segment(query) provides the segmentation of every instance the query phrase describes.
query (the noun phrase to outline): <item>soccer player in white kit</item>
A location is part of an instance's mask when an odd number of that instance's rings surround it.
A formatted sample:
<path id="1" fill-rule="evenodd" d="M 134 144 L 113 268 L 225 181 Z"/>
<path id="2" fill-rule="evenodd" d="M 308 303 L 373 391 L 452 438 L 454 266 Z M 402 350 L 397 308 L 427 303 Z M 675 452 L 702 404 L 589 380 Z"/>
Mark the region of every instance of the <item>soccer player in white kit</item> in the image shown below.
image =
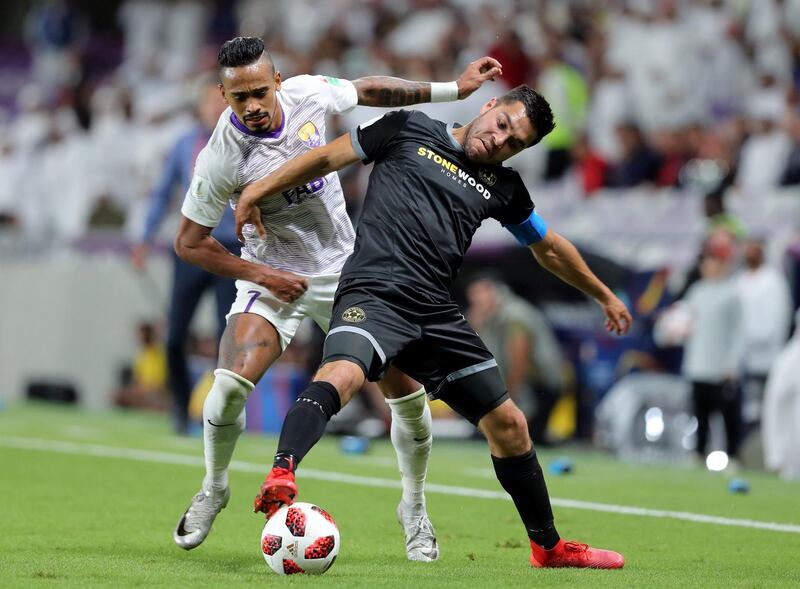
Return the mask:
<path id="1" fill-rule="evenodd" d="M 180 258 L 215 273 L 237 279 L 237 297 L 227 317 L 214 383 L 203 407 L 206 474 L 201 487 L 174 530 L 174 542 L 186 550 L 194 548 L 205 540 L 218 513 L 227 505 L 230 495 L 227 471 L 237 439 L 245 427 L 245 401 L 257 382 L 290 342 L 303 318 L 309 317 L 327 332 L 340 270 L 353 249 L 354 236 L 337 174 L 331 173 L 263 202 L 261 219 L 268 235 L 263 240 L 252 227 L 246 227 L 241 257 L 235 257 L 210 236 L 227 206 L 234 206 L 245 185 L 259 179 L 308 150 L 325 143 L 326 114 L 346 112 L 357 105 L 395 107 L 430 101 L 444 101 L 464 98 L 501 72 L 501 65 L 487 56 L 470 64 L 455 83 L 414 82 L 382 76 L 360 78 L 352 82 L 332 77 L 301 75 L 282 81 L 260 39 L 239 37 L 224 43 L 219 54 L 221 90 L 230 107 L 223 113 L 206 147 L 198 155 L 192 181 L 183 205 L 175 247 Z M 391 439 L 397 454 L 403 490 L 397 514 L 405 533 L 407 558 L 429 562 L 438 558 L 436 537 L 425 508 L 424 485 L 431 442 L 431 419 L 423 386 L 393 367 L 379 384 L 392 412 Z"/>

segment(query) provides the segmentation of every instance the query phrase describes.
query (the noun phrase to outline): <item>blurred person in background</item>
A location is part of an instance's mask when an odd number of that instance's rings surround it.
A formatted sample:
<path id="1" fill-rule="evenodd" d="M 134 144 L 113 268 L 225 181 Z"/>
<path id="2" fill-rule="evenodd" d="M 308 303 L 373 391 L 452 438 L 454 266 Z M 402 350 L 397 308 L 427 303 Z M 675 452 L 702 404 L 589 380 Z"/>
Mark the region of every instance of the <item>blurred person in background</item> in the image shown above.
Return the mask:
<path id="1" fill-rule="evenodd" d="M 606 176 L 607 185 L 616 188 L 631 188 L 646 184 L 655 184 L 661 163 L 659 156 L 647 142 L 641 130 L 637 124 L 629 121 L 618 124 L 616 131 L 620 147 L 620 157 L 610 164 Z"/>
<path id="2" fill-rule="evenodd" d="M 181 435 L 189 434 L 189 402 L 193 385 L 187 364 L 186 346 L 191 322 L 204 293 L 212 290 L 215 295 L 219 337 L 223 333 L 226 323 L 225 317 L 235 298 L 236 291 L 233 279 L 210 273 L 197 266 L 183 261 L 172 251 L 173 270 L 167 338 L 167 348 L 169 387 L 174 399 L 174 423 L 176 432 Z M 182 196 L 189 187 L 197 157 L 208 141 L 214 128 L 227 105 L 215 83 L 208 79 L 203 81 L 199 89 L 200 96 L 196 108 L 197 122 L 193 129 L 181 135 L 170 150 L 159 180 L 152 192 L 141 241 L 132 250 L 132 262 L 137 270 L 145 271 L 147 257 L 157 236 L 160 225 L 171 209 L 170 205 L 179 192 Z M 239 255 L 240 245 L 235 235 L 232 209 L 227 209 L 212 235 L 226 250 L 235 255 Z"/>
<path id="3" fill-rule="evenodd" d="M 790 328 L 792 308 L 788 281 L 781 271 L 765 262 L 765 242 L 757 237 L 745 240 L 743 252 L 745 266 L 737 278 L 737 286 L 742 306 L 743 368 L 744 401 L 743 414 L 746 422 L 754 424 L 759 421 L 764 388 L 769 371 L 785 342 Z"/>
<path id="4" fill-rule="evenodd" d="M 588 88 L 580 72 L 561 57 L 563 40 L 556 35 L 552 35 L 549 41 L 549 46 L 542 60 L 542 67 L 538 80 L 538 85 L 542 93 L 551 104 L 557 127 L 542 141 L 547 148 L 547 159 L 543 177 L 545 181 L 557 180 L 563 176 L 571 165 L 571 150 L 579 139 L 584 128 L 588 104 Z"/>
<path id="5" fill-rule="evenodd" d="M 724 188 L 721 187 L 708 193 L 703 200 L 703 212 L 706 218 L 706 235 L 708 239 L 721 231 L 726 233 L 732 238 L 734 242 L 738 242 L 744 238 L 746 233 L 744 225 L 739 217 L 728 211 L 725 205 Z"/>
<path id="6" fill-rule="evenodd" d="M 741 307 L 735 283 L 731 278 L 732 251 L 722 247 L 717 248 L 712 245 L 705 250 L 700 263 L 700 279 L 689 288 L 682 302 L 690 314 L 690 327 L 684 350 L 682 374 L 691 383 L 694 412 L 698 422 L 696 453 L 704 462 L 709 439 L 711 415 L 721 412 L 725 424 L 727 453 L 732 460 L 737 457 L 741 435 L 741 395 L 738 379 L 744 341 L 741 326 Z"/>
<path id="7" fill-rule="evenodd" d="M 85 20 L 78 10 L 68 0 L 41 0 L 34 3 L 26 18 L 24 32 L 32 58 L 32 74 L 37 83 L 41 86 L 49 99 L 55 98 L 58 91 L 63 87 L 72 87 L 78 84 L 81 74 L 81 53 L 82 47 L 87 38 L 87 32 Z"/>
<path id="8" fill-rule="evenodd" d="M 577 140 L 571 151 L 573 169 L 578 185 L 582 190 L 584 196 L 588 197 L 604 187 L 608 168 L 608 164 L 599 151 L 593 148 L 587 136 L 583 134 Z"/>
<path id="9" fill-rule="evenodd" d="M 469 305 L 467 315 L 469 322 L 479 334 L 496 359 L 510 396 L 527 417 L 531 438 L 536 444 L 547 445 L 549 441 L 546 429 L 549 417 L 562 392 L 561 370 L 563 359 L 558 342 L 553 331 L 544 315 L 530 303 L 513 293 L 508 286 L 490 276 L 477 278 L 468 285 L 466 293 Z"/>
<path id="10" fill-rule="evenodd" d="M 169 397 L 167 391 L 167 365 L 164 347 L 156 328 L 152 323 L 142 323 L 138 326 L 137 333 L 139 348 L 131 366 L 123 368 L 122 385 L 114 396 L 114 402 L 118 407 L 157 410 L 166 410 L 169 404 Z"/>
<path id="11" fill-rule="evenodd" d="M 780 352 L 770 370 L 766 385 L 764 400 L 762 428 L 762 438 L 764 447 L 765 463 L 768 469 L 776 471 L 785 479 L 800 479 L 800 367 L 800 313 L 799 309 L 795 316 L 796 329 L 792 338 Z"/>
<path id="12" fill-rule="evenodd" d="M 220 118 L 208 144 L 202 149 L 181 210 L 182 214 L 174 250 L 183 260 L 220 275 L 237 279 L 237 295 L 220 342 L 220 354 L 214 382 L 203 409 L 206 474 L 199 489 L 177 525 L 172 540 L 187 551 L 203 543 L 217 515 L 229 502 L 228 468 L 237 441 L 245 426 L 247 398 L 269 367 L 279 359 L 306 317 L 327 332 L 341 269 L 353 249 L 354 231 L 347 213 L 338 175 L 333 171 L 281 191 L 260 208 L 261 221 L 269 230 L 260 235 L 251 224 L 245 228 L 241 258 L 231 254 L 211 235 L 228 208 L 240 206 L 240 195 L 246 185 L 278 169 L 283 163 L 325 143 L 327 114 L 348 112 L 356 106 L 397 107 L 431 101 L 450 102 L 470 95 L 488 80 L 502 74 L 500 63 L 488 56 L 471 63 L 456 81 L 445 83 L 414 82 L 393 77 L 369 76 L 352 81 L 328 76 L 299 75 L 283 81 L 260 37 L 237 37 L 222 44 L 218 58 L 221 91 L 230 107 Z M 431 419 L 423 386 L 394 368 L 380 381 L 392 414 L 391 440 L 397 455 L 403 490 L 397 513 L 405 534 L 407 559 L 429 561 L 438 560 L 438 544 L 425 507 L 424 486 L 431 443 Z"/>
<path id="13" fill-rule="evenodd" d="M 736 182 L 746 196 L 754 198 L 779 186 L 790 160 L 792 145 L 792 138 L 783 121 L 787 111 L 787 98 L 788 86 L 770 72 L 762 72 L 759 78 L 760 85 L 749 98 L 747 105 L 747 112 L 750 132 L 741 145 Z"/>

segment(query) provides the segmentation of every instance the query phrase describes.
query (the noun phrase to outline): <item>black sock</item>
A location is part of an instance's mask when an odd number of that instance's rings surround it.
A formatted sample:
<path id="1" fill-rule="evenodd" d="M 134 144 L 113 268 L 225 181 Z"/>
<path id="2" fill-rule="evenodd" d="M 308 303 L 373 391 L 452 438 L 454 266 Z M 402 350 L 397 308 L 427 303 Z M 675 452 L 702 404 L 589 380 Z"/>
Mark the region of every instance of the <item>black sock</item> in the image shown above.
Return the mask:
<path id="1" fill-rule="evenodd" d="M 531 540 L 545 549 L 550 549 L 556 545 L 560 538 L 555 528 L 553 515 L 543 474 L 534 449 L 521 456 L 502 458 L 492 457 L 494 468 L 500 484 L 511 497 L 516 507 Z"/>
<path id="2" fill-rule="evenodd" d="M 278 447 L 273 466 L 287 468 L 294 471 L 299 463 L 322 436 L 330 418 L 341 409 L 341 403 L 339 395 L 334 385 L 324 381 L 317 381 L 309 384 L 307 388 L 299 395 L 296 401 L 288 411 L 281 430 Z"/>

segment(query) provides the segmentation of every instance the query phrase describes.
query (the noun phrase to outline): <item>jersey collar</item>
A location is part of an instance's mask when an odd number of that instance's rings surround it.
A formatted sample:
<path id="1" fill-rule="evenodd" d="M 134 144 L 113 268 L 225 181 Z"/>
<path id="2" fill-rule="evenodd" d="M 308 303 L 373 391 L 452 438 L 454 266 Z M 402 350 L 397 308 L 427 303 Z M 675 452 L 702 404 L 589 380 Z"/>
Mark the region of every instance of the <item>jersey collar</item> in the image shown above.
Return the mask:
<path id="1" fill-rule="evenodd" d="M 464 151 L 463 147 L 454 137 L 452 132 L 455 125 L 454 123 L 448 123 L 446 126 L 447 135 L 453 147 L 458 151 L 463 153 Z M 462 125 L 458 125 L 459 127 Z"/>
<path id="2" fill-rule="evenodd" d="M 281 123 L 279 127 L 271 131 L 252 131 L 236 117 L 235 113 L 231 111 L 230 118 L 230 122 L 240 131 L 248 135 L 260 138 L 267 138 L 274 139 L 280 137 L 286 125 L 286 114 L 278 95 L 276 98 L 278 101 L 278 105 L 281 111 Z"/>

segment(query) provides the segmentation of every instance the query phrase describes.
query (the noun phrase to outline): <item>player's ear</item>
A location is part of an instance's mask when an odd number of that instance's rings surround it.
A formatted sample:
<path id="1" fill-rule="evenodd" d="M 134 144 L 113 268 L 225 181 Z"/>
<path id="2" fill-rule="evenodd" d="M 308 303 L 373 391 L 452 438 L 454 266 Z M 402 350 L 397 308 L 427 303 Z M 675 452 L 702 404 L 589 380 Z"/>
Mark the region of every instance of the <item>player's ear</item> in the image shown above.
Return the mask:
<path id="1" fill-rule="evenodd" d="M 496 104 L 497 103 L 497 99 L 493 97 L 481 107 L 480 112 L 481 115 L 492 109 Z"/>
<path id="2" fill-rule="evenodd" d="M 280 71 L 275 71 L 275 79 L 274 77 L 276 91 L 280 90 L 281 84 L 281 75 Z"/>
<path id="3" fill-rule="evenodd" d="M 227 101 L 226 93 L 225 90 L 224 86 L 220 83 L 218 86 L 220 93 L 223 99 Z"/>

